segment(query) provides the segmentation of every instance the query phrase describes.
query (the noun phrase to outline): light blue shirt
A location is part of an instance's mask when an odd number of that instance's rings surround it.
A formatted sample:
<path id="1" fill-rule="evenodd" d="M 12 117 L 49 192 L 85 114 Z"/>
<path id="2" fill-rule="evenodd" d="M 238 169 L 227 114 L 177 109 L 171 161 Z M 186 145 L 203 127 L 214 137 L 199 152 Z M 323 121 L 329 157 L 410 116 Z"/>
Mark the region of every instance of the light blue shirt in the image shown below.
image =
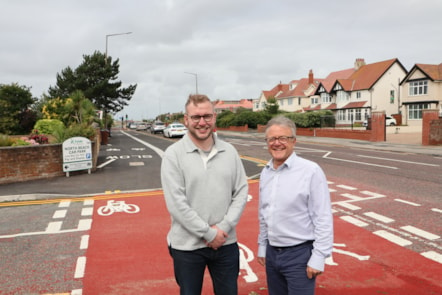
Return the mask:
<path id="1" fill-rule="evenodd" d="M 265 257 L 267 242 L 272 246 L 281 247 L 293 246 L 314 239 L 312 255 L 307 265 L 323 272 L 326 258 L 331 255 L 333 244 L 333 220 L 329 190 L 326 178 L 321 168 L 316 163 L 299 157 L 294 153 L 280 166 L 275 171 L 272 160 L 263 168 L 260 179 L 259 221 L 260 225 L 258 256 Z"/>

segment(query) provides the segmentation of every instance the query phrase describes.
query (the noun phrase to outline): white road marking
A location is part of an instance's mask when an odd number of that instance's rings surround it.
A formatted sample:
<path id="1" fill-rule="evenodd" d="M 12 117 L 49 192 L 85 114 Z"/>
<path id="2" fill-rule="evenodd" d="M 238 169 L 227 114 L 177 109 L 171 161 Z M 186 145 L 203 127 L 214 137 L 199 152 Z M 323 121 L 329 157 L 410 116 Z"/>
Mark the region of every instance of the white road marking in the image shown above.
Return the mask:
<path id="1" fill-rule="evenodd" d="M 357 188 L 351 187 L 352 186 L 342 185 L 337 185 L 337 187 L 348 190 L 357 190 Z"/>
<path id="2" fill-rule="evenodd" d="M 400 228 L 411 233 L 429 240 L 435 240 L 440 238 L 440 236 L 436 235 L 413 226 L 407 225 L 409 226 L 404 226 Z"/>
<path id="3" fill-rule="evenodd" d="M 123 131 L 120 132 L 127 136 L 137 141 L 153 150 L 155 152 L 162 158 L 164 154 L 164 151 L 142 140 Z"/>
<path id="4" fill-rule="evenodd" d="M 422 206 L 419 204 L 415 203 L 399 199 L 393 199 L 396 201 L 410 205 L 418 207 L 418 206 Z"/>
<path id="5" fill-rule="evenodd" d="M 47 227 L 46 230 L 47 233 L 52 233 L 59 232 L 61 228 L 63 222 L 61 221 L 58 221 L 54 222 L 50 222 Z"/>
<path id="6" fill-rule="evenodd" d="M 379 236 L 385 239 L 398 245 L 403 246 L 411 245 L 412 243 L 412 242 L 402 238 L 387 231 L 383 230 L 379 230 L 372 233 Z"/>
<path id="7" fill-rule="evenodd" d="M 84 235 L 81 237 L 80 248 L 81 249 L 83 250 L 88 248 L 89 236 L 90 235 Z"/>
<path id="8" fill-rule="evenodd" d="M 361 165 L 365 165 L 378 167 L 382 168 L 393 169 L 399 169 L 396 167 L 383 165 L 379 165 L 371 163 L 357 161 L 342 159 L 330 157 L 328 156 L 333 152 L 327 152 L 323 157 L 323 158 L 340 161 L 352 163 L 355 163 Z"/>
<path id="9" fill-rule="evenodd" d="M 76 229 L 81 230 L 89 230 L 91 229 L 92 219 L 80 219 L 79 221 L 78 228 Z"/>
<path id="10" fill-rule="evenodd" d="M 442 210 L 437 208 L 432 208 L 431 211 L 439 213 L 442 213 Z"/>
<path id="11" fill-rule="evenodd" d="M 340 218 L 343 220 L 348 222 L 352 224 L 357 226 L 362 227 L 368 226 L 368 223 L 366 223 L 358 219 L 351 216 L 341 216 Z"/>
<path id="12" fill-rule="evenodd" d="M 357 200 L 361 200 L 364 198 L 361 198 L 361 197 L 346 193 L 340 195 L 347 198 L 348 198 L 352 200 L 359 201 Z"/>
<path id="13" fill-rule="evenodd" d="M 82 208 L 81 215 L 82 216 L 92 216 L 93 214 L 93 207 L 85 207 L 87 208 Z"/>
<path id="14" fill-rule="evenodd" d="M 59 210 L 55 211 L 52 218 L 54 219 L 61 218 L 65 218 L 67 211 L 68 210 Z"/>
<path id="15" fill-rule="evenodd" d="M 84 200 L 83 205 L 86 206 L 93 205 L 94 204 L 94 200 L 92 199 L 87 199 L 89 200 Z"/>
<path id="16" fill-rule="evenodd" d="M 374 212 L 367 212 L 362 214 L 372 218 L 380 221 L 386 223 L 390 223 L 395 221 L 395 220 L 382 215 L 378 214 Z"/>
<path id="17" fill-rule="evenodd" d="M 442 254 L 438 253 L 434 251 L 426 251 L 428 252 L 424 252 L 420 254 L 425 257 L 441 264 L 442 264 Z"/>
<path id="18" fill-rule="evenodd" d="M 97 169 L 100 169 L 109 164 L 118 159 L 118 157 L 116 156 L 110 156 L 106 158 L 106 159 L 110 158 L 111 159 L 97 166 Z"/>
<path id="19" fill-rule="evenodd" d="M 354 211 L 356 210 L 360 210 L 361 208 L 357 206 L 353 205 L 348 202 L 342 201 L 344 202 L 340 202 L 332 203 L 346 208 Z"/>
<path id="20" fill-rule="evenodd" d="M 372 192 L 368 191 L 361 191 L 360 193 L 374 197 L 378 198 L 383 197 L 385 197 L 385 195 Z"/>
<path id="21" fill-rule="evenodd" d="M 72 291 L 70 295 L 82 295 L 83 293 L 82 294 L 82 289 L 76 289 L 72 290 Z"/>
<path id="22" fill-rule="evenodd" d="M 86 257 L 82 256 L 80 257 L 78 257 L 76 266 L 74 278 L 76 279 L 85 277 L 84 276 L 86 263 Z"/>
<path id="23" fill-rule="evenodd" d="M 360 157 L 376 159 L 391 161 L 404 163 L 408 163 L 418 165 L 431 166 L 435 167 L 439 167 L 441 165 L 434 164 L 430 164 L 418 162 L 408 161 L 401 160 L 388 158 L 378 157 L 371 156 L 365 155 L 357 155 Z"/>
<path id="24" fill-rule="evenodd" d="M 69 207 L 71 202 L 69 201 L 62 201 L 60 202 L 58 207 L 60 208 L 64 208 Z"/>
<path id="25" fill-rule="evenodd" d="M 144 166 L 145 165 L 144 162 L 129 162 L 129 166 Z"/>

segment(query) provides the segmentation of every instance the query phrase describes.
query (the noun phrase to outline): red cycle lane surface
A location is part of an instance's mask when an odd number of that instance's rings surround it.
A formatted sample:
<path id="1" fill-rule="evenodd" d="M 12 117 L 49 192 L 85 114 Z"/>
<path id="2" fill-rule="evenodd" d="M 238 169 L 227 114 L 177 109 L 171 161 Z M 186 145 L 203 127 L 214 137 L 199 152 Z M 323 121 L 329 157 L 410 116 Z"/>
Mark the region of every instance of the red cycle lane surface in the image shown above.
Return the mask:
<path id="1" fill-rule="evenodd" d="M 166 236 L 170 223 L 170 219 L 164 203 L 162 192 L 160 192 L 116 195 L 113 200 L 123 201 L 127 204 L 136 204 L 141 210 L 137 213 L 116 212 L 108 216 L 100 216 L 97 212 L 98 208 L 106 205 L 106 200 L 95 201 L 92 227 L 90 234 L 85 274 L 83 281 L 83 294 L 180 294 L 174 278 L 172 262 L 167 249 Z M 316 295 L 333 294 L 366 295 L 377 294 L 442 294 L 442 285 L 440 281 L 441 265 L 418 254 L 383 239 L 364 229 L 355 226 L 335 217 L 335 248 L 332 258 L 328 260 L 325 273 L 318 278 Z M 258 201 L 258 182 L 252 181 L 249 186 L 250 198 L 238 227 L 238 232 L 241 254 L 241 268 L 239 278 L 239 294 L 267 294 L 264 268 L 256 262 L 258 223 L 257 219 Z M 206 272 L 203 294 L 212 294 L 210 278 Z"/>

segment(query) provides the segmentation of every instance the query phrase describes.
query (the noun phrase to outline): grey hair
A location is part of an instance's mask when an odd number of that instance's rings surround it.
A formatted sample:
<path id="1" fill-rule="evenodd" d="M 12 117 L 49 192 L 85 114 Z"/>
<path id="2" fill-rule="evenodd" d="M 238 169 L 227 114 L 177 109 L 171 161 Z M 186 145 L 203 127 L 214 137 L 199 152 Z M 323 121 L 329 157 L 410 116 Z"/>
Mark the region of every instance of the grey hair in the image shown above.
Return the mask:
<path id="1" fill-rule="evenodd" d="M 296 126 L 294 122 L 290 119 L 284 116 L 280 115 L 278 116 L 277 116 L 268 121 L 265 130 L 266 135 L 268 130 L 271 126 L 275 125 L 278 125 L 290 128 L 292 132 L 292 134 L 296 139 Z"/>

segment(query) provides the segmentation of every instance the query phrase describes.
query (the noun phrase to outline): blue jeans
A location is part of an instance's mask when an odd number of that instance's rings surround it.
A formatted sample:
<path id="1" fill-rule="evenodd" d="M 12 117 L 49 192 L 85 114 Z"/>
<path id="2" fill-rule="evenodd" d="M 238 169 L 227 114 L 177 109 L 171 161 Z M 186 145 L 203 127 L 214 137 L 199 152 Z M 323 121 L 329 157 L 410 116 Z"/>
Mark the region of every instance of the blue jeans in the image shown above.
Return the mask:
<path id="1" fill-rule="evenodd" d="M 283 248 L 273 247 L 268 244 L 266 252 L 266 272 L 269 295 L 313 295 L 315 291 L 315 278 L 309 279 L 306 272 L 307 264 L 310 258 L 313 247 L 312 243 L 308 243 L 299 246 Z"/>
<path id="2" fill-rule="evenodd" d="M 170 254 L 173 259 L 175 277 L 176 281 L 180 288 L 180 295 L 200 295 L 202 291 L 204 273 L 207 265 L 213 284 L 214 294 L 225 295 L 234 295 L 238 294 L 238 289 L 237 282 L 239 271 L 239 252 L 238 243 L 221 246 L 217 251 L 210 248 L 203 248 L 191 251 L 183 251 L 174 249 L 169 247 Z"/>

